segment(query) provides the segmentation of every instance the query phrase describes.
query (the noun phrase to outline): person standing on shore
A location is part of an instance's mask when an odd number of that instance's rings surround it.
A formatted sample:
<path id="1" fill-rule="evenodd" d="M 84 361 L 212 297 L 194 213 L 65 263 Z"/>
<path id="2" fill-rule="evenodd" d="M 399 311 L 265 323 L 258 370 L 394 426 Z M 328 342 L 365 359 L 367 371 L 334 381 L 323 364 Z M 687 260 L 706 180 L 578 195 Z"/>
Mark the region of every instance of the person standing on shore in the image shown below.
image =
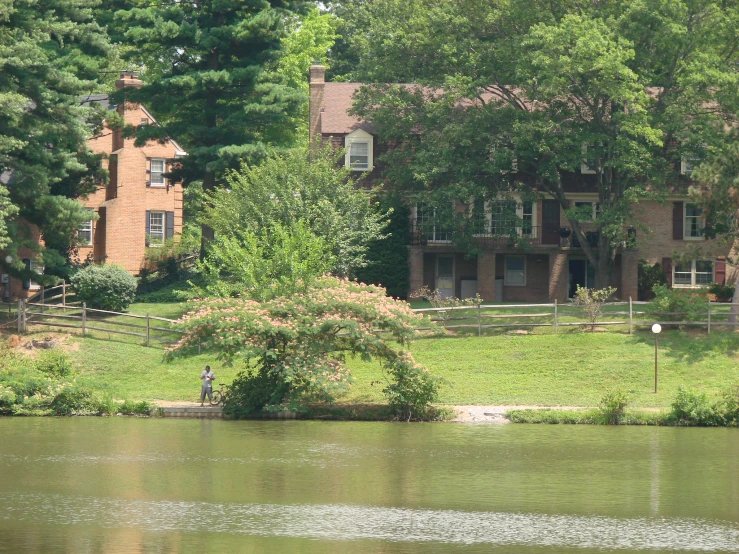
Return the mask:
<path id="1" fill-rule="evenodd" d="M 210 404 L 212 407 L 212 383 L 215 379 L 215 375 L 211 370 L 210 366 L 206 366 L 204 371 L 201 374 L 200 378 L 202 382 L 201 393 L 201 407 L 205 406 L 204 405 L 204 400 L 207 394 Z"/>

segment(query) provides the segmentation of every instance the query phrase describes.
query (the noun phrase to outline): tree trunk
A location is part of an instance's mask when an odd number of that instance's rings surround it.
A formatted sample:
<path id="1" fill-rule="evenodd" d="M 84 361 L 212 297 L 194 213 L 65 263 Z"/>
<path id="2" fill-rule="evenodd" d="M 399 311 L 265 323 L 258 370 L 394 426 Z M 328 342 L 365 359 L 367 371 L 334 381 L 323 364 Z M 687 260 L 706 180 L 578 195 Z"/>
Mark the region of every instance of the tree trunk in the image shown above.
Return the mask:
<path id="1" fill-rule="evenodd" d="M 201 240 L 200 257 L 201 261 L 206 257 L 208 246 L 214 239 L 214 232 L 213 228 L 203 222 L 201 225 Z M 210 170 L 206 169 L 203 181 L 203 193 L 211 193 L 215 188 L 215 174 Z"/>
<path id="2" fill-rule="evenodd" d="M 728 318 L 729 323 L 736 324 L 738 319 L 739 313 L 739 306 L 736 305 L 739 304 L 739 279 L 735 283 L 735 290 L 732 299 L 732 305 L 730 309 L 729 320 Z M 736 326 L 732 328 L 736 331 Z"/>
<path id="3" fill-rule="evenodd" d="M 215 129 L 217 126 L 217 113 L 218 91 L 210 87 L 206 94 L 205 119 L 205 124 L 208 129 Z M 201 238 L 200 259 L 202 260 L 206 257 L 208 246 L 214 239 L 214 231 L 209 225 L 201 224 Z M 202 189 L 206 195 L 214 190 L 216 185 L 216 176 L 213 170 L 206 168 L 204 175 Z M 220 69 L 219 54 L 218 50 L 214 49 L 209 55 L 209 69 L 216 71 Z"/>

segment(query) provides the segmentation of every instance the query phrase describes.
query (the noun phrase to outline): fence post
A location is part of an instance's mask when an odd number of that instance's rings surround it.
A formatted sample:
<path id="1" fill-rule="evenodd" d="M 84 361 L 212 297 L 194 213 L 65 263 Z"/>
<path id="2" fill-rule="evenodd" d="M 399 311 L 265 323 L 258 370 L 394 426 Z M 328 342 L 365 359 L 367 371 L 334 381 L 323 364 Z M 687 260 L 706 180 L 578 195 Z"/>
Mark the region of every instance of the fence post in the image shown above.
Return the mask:
<path id="1" fill-rule="evenodd" d="M 45 291 L 45 287 L 43 286 L 41 287 L 40 300 L 40 305 L 41 303 L 40 311 L 43 315 L 44 311 L 44 305 Z"/>
<path id="2" fill-rule="evenodd" d="M 478 302 L 477 308 L 478 328 L 478 336 L 481 336 L 481 306 Z"/>
<path id="3" fill-rule="evenodd" d="M 557 334 L 558 332 L 558 303 L 556 298 L 555 297 L 554 304 L 554 312 L 553 325 L 554 333 Z"/>
<path id="4" fill-rule="evenodd" d="M 23 300 L 19 298 L 18 302 L 17 325 L 17 329 L 18 333 L 22 333 L 24 329 L 23 328 L 22 313 L 23 315 Z"/>
<path id="5" fill-rule="evenodd" d="M 633 334 L 633 312 L 632 297 L 629 297 L 629 335 Z"/>
<path id="6" fill-rule="evenodd" d="M 707 334 L 710 334 L 711 328 L 711 309 L 710 298 L 708 301 L 708 306 L 707 325 Z"/>
<path id="7" fill-rule="evenodd" d="M 146 315 L 146 346 L 149 347 L 150 345 L 150 318 L 148 312 Z"/>
<path id="8" fill-rule="evenodd" d="M 82 330 L 83 338 L 86 334 L 86 302 L 82 302 Z"/>
<path id="9" fill-rule="evenodd" d="M 66 306 L 66 282 L 63 282 L 62 285 L 62 305 L 65 306 Z"/>

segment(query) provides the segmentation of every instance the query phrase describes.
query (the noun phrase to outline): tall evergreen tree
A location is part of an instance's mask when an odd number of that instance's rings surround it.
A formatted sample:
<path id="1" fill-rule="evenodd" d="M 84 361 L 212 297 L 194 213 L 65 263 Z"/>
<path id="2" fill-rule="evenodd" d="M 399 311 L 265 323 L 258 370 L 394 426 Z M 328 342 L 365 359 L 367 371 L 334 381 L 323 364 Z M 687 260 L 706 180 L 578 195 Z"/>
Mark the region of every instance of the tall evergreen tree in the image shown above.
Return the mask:
<path id="1" fill-rule="evenodd" d="M 3 270 L 25 279 L 31 277 L 30 271 L 19 258 L 19 250 L 25 247 L 37 252 L 42 263 L 51 271 L 65 262 L 64 253 L 74 241 L 79 224 L 89 217 L 75 198 L 91 191 L 106 178 L 98 156 L 92 154 L 85 144 L 94 127 L 102 121 L 102 115 L 80 105 L 80 97 L 95 90 L 108 62 L 109 45 L 106 34 L 94 20 L 93 11 L 100 0 L 0 0 L 0 248 L 4 249 L 0 260 Z M 46 247 L 40 246 L 27 222 L 37 227 Z M 36 276 L 36 280 L 44 282 L 44 278 Z"/>
<path id="2" fill-rule="evenodd" d="M 219 176 L 227 169 L 262 158 L 270 147 L 288 144 L 293 140 L 289 130 L 292 115 L 296 114 L 305 100 L 304 92 L 288 86 L 274 70 L 289 16 L 311 4 L 305 0 L 207 0 L 200 2 L 157 2 L 130 0 L 115 15 L 115 25 L 123 41 L 134 48 L 125 51 L 131 60 L 145 64 L 145 84 L 141 89 L 122 91 L 129 100 L 144 103 L 156 114 L 163 125 L 137 128 L 136 135 L 139 144 L 154 138 L 161 139 L 165 134 L 177 138 L 189 153 L 174 174 L 186 182 L 201 181 L 204 192 L 214 190 Z M 203 225 L 203 241 L 212 240 L 212 228 Z"/>

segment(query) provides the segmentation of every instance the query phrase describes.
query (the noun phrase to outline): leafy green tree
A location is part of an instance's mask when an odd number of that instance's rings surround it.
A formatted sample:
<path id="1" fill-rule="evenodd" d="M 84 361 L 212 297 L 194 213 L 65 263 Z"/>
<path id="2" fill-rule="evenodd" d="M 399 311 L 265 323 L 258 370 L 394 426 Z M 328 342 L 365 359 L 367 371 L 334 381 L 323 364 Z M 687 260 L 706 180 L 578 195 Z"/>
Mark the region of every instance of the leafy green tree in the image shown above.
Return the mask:
<path id="1" fill-rule="evenodd" d="M 337 17 L 332 14 L 323 12 L 317 8 L 312 8 L 306 15 L 292 17 L 288 24 L 288 31 L 282 42 L 282 53 L 278 63 L 277 70 L 286 80 L 288 86 L 301 91 L 307 96 L 309 86 L 306 77 L 310 65 L 316 61 L 327 64 L 327 54 L 337 38 L 336 29 L 339 21 Z M 309 104 L 304 102 L 299 112 L 293 119 L 293 141 L 295 145 L 307 142 L 309 134 L 308 130 L 309 110 Z"/>
<path id="2" fill-rule="evenodd" d="M 737 3 L 709 0 L 664 2 L 635 0 L 586 4 L 569 0 L 542 3 L 519 0 L 503 3 L 463 0 L 459 2 L 378 0 L 360 4 L 352 20 L 367 23 L 349 39 L 358 61 L 351 78 L 368 82 L 413 82 L 424 87 L 377 85 L 361 90 L 355 112 L 377 123 L 381 140 L 407 145 L 384 154 L 390 182 L 408 192 L 421 192 L 438 206 L 514 193 L 547 194 L 559 201 L 586 255 L 595 268 L 595 286 L 602 289 L 609 284 L 615 258 L 629 226 L 637 225 L 636 206 L 641 198 L 663 196 L 678 179 L 680 157 L 700 158 L 725 144 L 724 122 L 737 112 L 738 72 Z M 601 210 L 594 222 L 592 211 L 570 207 L 566 194 L 568 185 L 586 180 L 596 189 Z M 449 216 L 459 235 L 471 230 L 463 218 Z M 587 232 L 598 233 L 597 245 L 587 241 Z M 583 165 L 589 175 L 580 177 Z"/>
<path id="3" fill-rule="evenodd" d="M 714 230 L 720 233 L 725 233 L 724 240 L 735 241 L 739 233 L 739 133 L 735 129 L 728 133 L 729 141 L 723 149 L 709 154 L 709 158 L 695 170 L 694 177 L 698 186 L 693 189 L 693 196 L 702 207 L 709 223 Z M 739 313 L 739 286 L 735 286 L 732 301 L 731 313 L 729 321 L 736 324 Z M 739 269 L 739 260 L 735 258 L 730 258 L 726 260 L 735 270 Z"/>
<path id="4" fill-rule="evenodd" d="M 303 293 L 259 302 L 243 298 L 201 300 L 181 321 L 186 334 L 172 350 L 173 354 L 193 353 L 203 348 L 217 353 L 220 359 L 230 362 L 240 359 L 255 366 L 256 372 L 241 373 L 229 389 L 225 411 L 234 418 L 265 409 L 296 408 L 310 400 L 330 400 L 342 393 L 351 382 L 350 370 L 346 365 L 346 356 L 358 356 L 365 361 L 380 360 L 389 380 L 385 392 L 391 406 L 400 418 L 419 417 L 438 396 L 438 381 L 414 361 L 407 348 L 414 334 L 414 328 L 424 321 L 412 312 L 407 303 L 388 298 L 384 289 L 326 276 L 319 279 Z"/>
<path id="5" fill-rule="evenodd" d="M 261 229 L 258 234 L 245 229 L 228 234 L 218 234 L 208 250 L 207 258 L 198 267 L 205 284 L 201 290 L 196 291 L 197 296 L 212 297 L 224 297 L 240 295 L 260 301 L 278 296 L 288 296 L 305 290 L 319 277 L 330 271 L 334 264 L 334 258 L 330 246 L 323 238 L 313 235 L 308 224 L 302 219 L 287 227 L 277 222 Z"/>
<path id="6" fill-rule="evenodd" d="M 37 252 L 48 271 L 52 272 L 65 262 L 65 254 L 74 242 L 79 224 L 89 217 L 75 198 L 91 192 L 108 178 L 101 168 L 100 157 L 89 152 L 85 142 L 102 120 L 102 114 L 80 106 L 80 97 L 96 90 L 108 63 L 109 46 L 107 36 L 94 19 L 93 9 L 100 4 L 99 0 L 55 0 L 46 2 L 28 0 L 21 2 L 0 2 L 0 246 L 4 251 L 0 263 L 7 271 L 24 279 L 33 277 L 43 283 L 49 281 L 47 277 L 31 274 L 19 258 L 18 250 L 25 247 Z M 37 226 L 45 245 L 44 249 L 27 224 Z M 9 268 L 4 259 L 8 254 L 14 259 Z"/>
<path id="7" fill-rule="evenodd" d="M 382 238 L 388 215 L 371 202 L 373 191 L 361 187 L 352 179 L 351 172 L 338 162 L 344 157 L 342 151 L 334 151 L 330 146 L 313 153 L 306 148 L 292 150 L 283 154 L 273 153 L 260 165 L 244 165 L 240 171 L 232 171 L 226 174 L 227 187 L 216 190 L 209 195 L 203 221 L 220 235 L 239 238 L 244 231 L 258 235 L 267 232 L 279 225 L 290 229 L 300 221 L 307 222 L 312 233 L 328 245 L 333 263 L 329 268 L 333 272 L 345 276 L 366 263 L 366 254 L 369 242 Z"/>
<path id="8" fill-rule="evenodd" d="M 161 139 L 166 135 L 177 137 L 189 154 L 173 173 L 187 182 L 201 179 L 204 192 L 213 191 L 220 175 L 246 161 L 252 163 L 263 158 L 270 147 L 291 144 L 290 116 L 297 113 L 306 97 L 301 91 L 290 87 L 274 69 L 286 31 L 286 20 L 309 4 L 304 0 L 208 0 L 201 2 L 150 2 L 146 0 L 132 0 L 115 14 L 115 25 L 124 43 L 132 47 L 127 53 L 131 61 L 152 64 L 153 68 L 145 73 L 147 83 L 139 90 L 127 90 L 120 93 L 130 100 L 143 103 L 156 113 L 163 126 L 143 126 L 136 129 L 137 143 L 143 144 L 150 139 Z M 203 240 L 213 240 L 212 228 L 203 226 Z"/>

